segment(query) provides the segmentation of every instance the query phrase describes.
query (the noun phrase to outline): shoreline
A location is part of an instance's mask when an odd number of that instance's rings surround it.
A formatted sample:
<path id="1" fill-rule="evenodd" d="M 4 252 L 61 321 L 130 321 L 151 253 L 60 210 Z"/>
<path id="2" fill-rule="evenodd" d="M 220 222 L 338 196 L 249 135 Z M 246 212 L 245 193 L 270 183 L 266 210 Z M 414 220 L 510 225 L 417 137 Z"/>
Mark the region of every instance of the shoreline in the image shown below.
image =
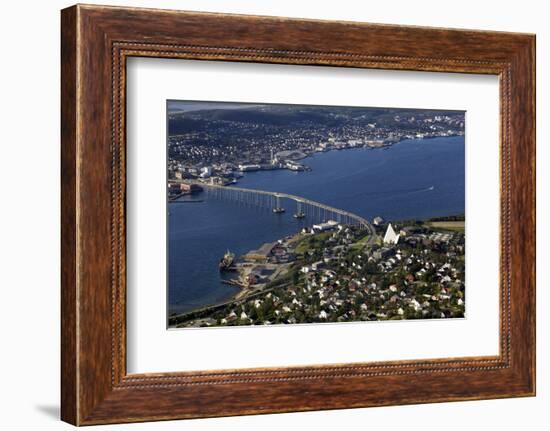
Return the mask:
<path id="1" fill-rule="evenodd" d="M 288 159 L 294 162 L 297 161 L 303 161 L 316 155 L 319 154 L 329 153 L 334 151 L 357 150 L 387 150 L 396 145 L 406 141 L 416 141 L 462 137 L 465 138 L 465 134 L 453 134 L 455 135 L 435 136 L 428 136 L 420 138 L 401 137 L 394 141 L 384 141 L 383 143 L 376 145 L 364 144 L 352 146 L 348 144 L 338 147 L 333 146 L 320 151 L 305 150 L 302 148 L 287 151 L 292 151 L 301 152 L 303 156 L 296 158 Z M 287 170 L 292 171 L 294 170 L 286 167 L 276 167 L 272 168 L 260 169 L 247 172 L 258 172 L 276 170 Z M 305 171 L 311 170 L 310 166 L 305 166 Z M 247 171 L 242 172 L 242 174 L 246 175 Z M 228 187 L 235 184 L 227 184 Z M 300 172 L 295 170 L 294 172 Z"/>
<path id="2" fill-rule="evenodd" d="M 241 273 L 237 279 L 223 279 L 219 281 L 223 284 L 234 286 L 238 286 L 240 290 L 234 293 L 226 300 L 222 302 L 203 306 L 196 309 L 181 313 L 173 314 L 168 317 L 168 328 L 177 328 L 178 322 L 172 325 L 169 322 L 174 319 L 180 319 L 187 320 L 195 314 L 210 312 L 214 312 L 219 308 L 225 307 L 231 304 L 237 304 L 242 301 L 246 301 L 260 295 L 268 293 L 278 288 L 288 286 L 289 282 L 267 287 L 270 283 L 277 283 L 277 278 L 273 279 L 266 283 L 266 287 L 256 291 L 245 285 L 241 279 L 242 275 Z M 437 226 L 436 223 L 465 223 L 465 214 L 450 214 L 452 215 L 433 217 L 423 220 L 416 220 L 412 219 L 402 220 L 388 220 L 383 223 L 386 225 L 392 223 L 397 225 L 402 224 L 409 224 L 416 221 L 420 221 L 429 228 L 450 231 L 456 230 L 453 228 L 446 228 L 442 226 Z M 282 241 L 294 242 L 299 234 L 299 232 L 291 236 L 276 240 L 277 242 Z M 294 264 L 275 264 L 278 266 L 288 266 L 281 279 L 288 275 Z M 251 251 L 249 251 L 238 258 L 241 259 Z M 259 263 L 258 266 L 263 266 Z"/>
<path id="3" fill-rule="evenodd" d="M 301 157 L 285 159 L 277 165 L 257 164 L 250 164 L 245 161 L 230 162 L 235 166 L 244 165 L 257 166 L 257 168 L 246 170 L 235 170 L 241 174 L 241 178 L 248 173 L 278 170 L 285 170 L 293 172 L 298 172 L 311 171 L 312 167 L 296 162 L 306 160 L 311 157 L 313 157 L 317 154 L 329 153 L 334 151 L 357 150 L 387 150 L 400 143 L 407 141 L 416 141 L 462 137 L 465 138 L 465 134 L 452 134 L 454 135 L 434 136 L 428 136 L 420 138 L 400 137 L 393 141 L 385 141 L 379 144 L 373 145 L 366 143 L 359 145 L 353 144 L 347 144 L 340 146 L 331 146 L 322 150 L 310 150 L 302 148 L 291 150 L 285 150 L 288 152 L 298 152 L 302 154 Z M 237 184 L 239 181 L 237 177 L 218 176 L 214 175 L 208 178 L 234 179 L 233 181 L 223 185 L 227 187 Z M 204 182 L 201 178 L 189 178 L 189 180 Z M 294 167 L 288 166 L 289 161 Z"/>
<path id="4" fill-rule="evenodd" d="M 303 153 L 307 156 L 303 158 L 306 158 L 312 156 L 318 153 L 322 153 L 334 151 L 352 150 L 356 149 L 377 150 L 384 150 L 406 141 L 417 141 L 437 139 L 442 139 L 460 137 L 465 137 L 465 134 L 455 134 L 451 135 L 438 136 L 412 137 L 400 137 L 395 140 L 391 141 L 385 141 L 377 145 L 365 144 L 350 146 L 349 144 L 341 147 L 330 147 L 323 151 L 313 151 L 310 153 Z"/>

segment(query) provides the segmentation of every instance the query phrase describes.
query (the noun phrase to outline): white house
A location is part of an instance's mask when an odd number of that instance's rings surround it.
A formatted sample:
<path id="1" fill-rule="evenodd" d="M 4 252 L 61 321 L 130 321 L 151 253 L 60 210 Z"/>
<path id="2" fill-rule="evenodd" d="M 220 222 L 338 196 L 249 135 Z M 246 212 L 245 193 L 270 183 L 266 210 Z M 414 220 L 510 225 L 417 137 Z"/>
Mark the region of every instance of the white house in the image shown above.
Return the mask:
<path id="1" fill-rule="evenodd" d="M 209 178 L 212 174 L 212 168 L 209 166 L 201 168 L 200 178 Z"/>
<path id="2" fill-rule="evenodd" d="M 378 216 L 373 218 L 373 223 L 375 226 L 379 226 L 383 224 L 384 223 L 384 219 L 382 217 Z"/>

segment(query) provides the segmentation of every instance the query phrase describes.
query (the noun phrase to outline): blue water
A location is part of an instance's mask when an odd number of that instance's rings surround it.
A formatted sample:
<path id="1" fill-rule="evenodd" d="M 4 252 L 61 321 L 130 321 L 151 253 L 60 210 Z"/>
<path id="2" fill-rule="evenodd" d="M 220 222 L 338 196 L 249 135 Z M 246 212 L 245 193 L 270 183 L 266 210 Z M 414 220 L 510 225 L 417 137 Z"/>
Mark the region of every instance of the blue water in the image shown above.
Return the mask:
<path id="1" fill-rule="evenodd" d="M 422 219 L 438 216 L 465 214 L 465 149 L 463 136 L 420 140 L 407 140 L 386 149 L 355 149 L 318 153 L 301 161 L 313 169 L 308 172 L 293 172 L 286 170 L 248 172 L 237 184 L 241 187 L 282 192 L 305 197 L 335 207 L 347 210 L 370 219 L 380 215 L 387 220 Z M 285 214 L 277 215 L 268 210 L 245 206 L 208 197 L 203 193 L 194 199 L 204 199 L 203 203 L 169 204 L 169 313 L 188 311 L 197 307 L 224 301 L 236 292 L 237 288 L 222 284 L 218 266 L 219 260 L 228 248 L 238 256 L 263 244 L 296 232 L 311 221 L 293 219 L 291 207 Z"/>

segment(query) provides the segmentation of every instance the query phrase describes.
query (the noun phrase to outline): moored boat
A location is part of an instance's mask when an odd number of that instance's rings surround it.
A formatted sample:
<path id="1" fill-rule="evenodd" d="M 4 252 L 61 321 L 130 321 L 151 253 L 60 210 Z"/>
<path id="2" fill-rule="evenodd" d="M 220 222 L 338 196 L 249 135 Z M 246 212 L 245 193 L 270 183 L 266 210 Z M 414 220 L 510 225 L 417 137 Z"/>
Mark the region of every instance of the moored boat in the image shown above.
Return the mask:
<path id="1" fill-rule="evenodd" d="M 235 259 L 235 254 L 227 250 L 223 257 L 221 258 L 219 264 L 219 270 L 222 271 L 227 271 L 231 270 Z"/>

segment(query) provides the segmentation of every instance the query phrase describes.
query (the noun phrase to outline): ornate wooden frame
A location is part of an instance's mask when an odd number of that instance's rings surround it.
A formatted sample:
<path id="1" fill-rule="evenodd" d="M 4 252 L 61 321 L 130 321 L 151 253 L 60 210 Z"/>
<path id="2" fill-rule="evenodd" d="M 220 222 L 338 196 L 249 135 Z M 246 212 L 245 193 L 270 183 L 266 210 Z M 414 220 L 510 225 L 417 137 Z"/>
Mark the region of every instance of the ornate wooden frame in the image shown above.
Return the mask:
<path id="1" fill-rule="evenodd" d="M 62 221 L 62 382 L 61 419 L 77 425 L 374 406 L 535 395 L 535 35 L 261 17 L 79 5 L 62 10 L 61 44 L 62 48 Z M 125 364 L 125 63 L 129 56 L 137 56 L 213 60 L 492 74 L 500 76 L 501 136 L 501 206 L 500 355 L 493 357 L 446 358 L 433 360 L 349 364 L 279 368 L 127 375 Z"/>

